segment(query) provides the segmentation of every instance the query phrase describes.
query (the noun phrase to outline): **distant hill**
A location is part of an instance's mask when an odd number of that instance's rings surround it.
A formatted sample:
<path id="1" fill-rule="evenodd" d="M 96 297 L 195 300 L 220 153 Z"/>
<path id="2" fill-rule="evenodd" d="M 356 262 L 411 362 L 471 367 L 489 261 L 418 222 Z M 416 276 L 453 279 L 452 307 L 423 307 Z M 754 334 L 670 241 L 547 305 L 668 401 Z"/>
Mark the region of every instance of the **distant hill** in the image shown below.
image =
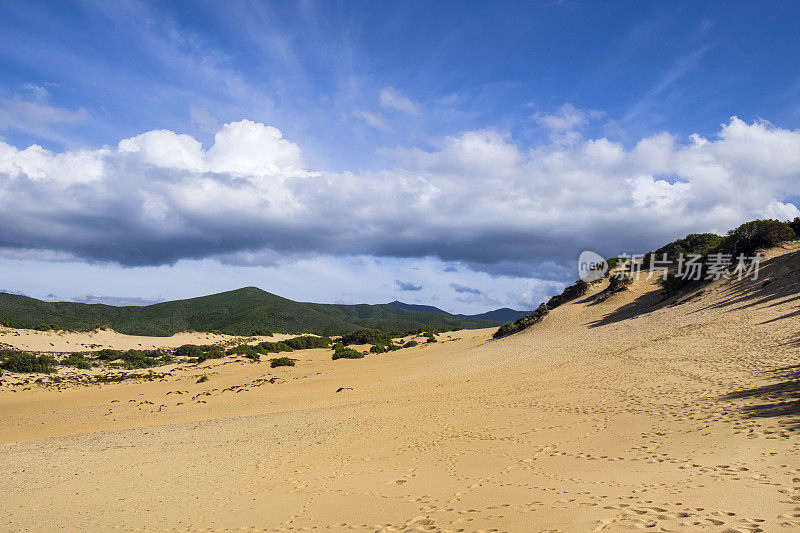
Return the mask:
<path id="1" fill-rule="evenodd" d="M 479 328 L 496 326 L 508 320 L 491 317 L 478 319 L 451 315 L 435 308 L 421 310 L 401 308 L 391 304 L 367 305 L 345 305 L 296 302 L 253 287 L 246 288 L 195 298 L 165 302 L 146 306 L 117 306 L 68 302 L 48 302 L 14 294 L 0 293 L 0 324 L 11 327 L 26 328 L 53 327 L 63 329 L 90 329 L 107 326 L 121 333 L 141 335 L 166 336 L 185 330 L 204 331 L 217 331 L 239 335 L 250 335 L 257 330 L 288 333 L 308 332 L 329 335 L 340 335 L 364 328 L 374 328 L 389 332 L 407 331 L 427 326 L 442 330 L 457 328 Z"/>
<path id="2" fill-rule="evenodd" d="M 409 304 L 395 300 L 386 305 L 408 310 L 442 314 L 452 316 L 466 320 L 476 320 L 503 323 L 511 322 L 528 315 L 531 311 L 517 311 L 510 308 L 502 308 L 480 314 L 472 315 L 468 315 L 460 314 L 452 315 L 443 310 L 433 306 L 412 304 Z"/>
<path id="3" fill-rule="evenodd" d="M 402 309 L 413 311 L 418 311 L 425 312 L 448 315 L 449 313 L 443 310 L 433 306 L 426 305 L 410 304 L 402 302 L 396 300 L 386 305 Z"/>
<path id="4" fill-rule="evenodd" d="M 470 315 L 454 315 L 454 316 L 470 320 L 485 320 L 504 323 L 517 320 L 518 319 L 528 315 L 532 311 L 519 311 L 509 308 L 502 308 L 480 314 Z"/>

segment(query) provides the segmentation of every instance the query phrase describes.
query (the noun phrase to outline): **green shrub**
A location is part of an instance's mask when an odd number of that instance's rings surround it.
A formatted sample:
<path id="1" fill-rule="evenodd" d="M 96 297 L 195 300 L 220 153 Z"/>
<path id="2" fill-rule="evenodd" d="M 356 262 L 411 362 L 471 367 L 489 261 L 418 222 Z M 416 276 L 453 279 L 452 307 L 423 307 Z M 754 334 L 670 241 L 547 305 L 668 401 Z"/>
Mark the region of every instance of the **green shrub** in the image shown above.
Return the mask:
<path id="1" fill-rule="evenodd" d="M 689 234 L 685 238 L 679 239 L 657 249 L 653 254 L 656 260 L 662 260 L 665 253 L 668 260 L 675 261 L 682 254 L 685 256 L 692 254 L 701 255 L 705 255 L 715 250 L 723 244 L 726 239 L 725 237 L 712 233 L 704 233 L 700 234 Z M 648 267 L 650 254 L 647 255 L 648 259 L 645 263 Z"/>
<path id="2" fill-rule="evenodd" d="M 176 356 L 201 357 L 204 359 L 210 358 L 214 359 L 224 357 L 225 353 L 223 348 L 217 345 L 203 345 L 185 344 L 174 349 L 173 354 Z"/>
<path id="3" fill-rule="evenodd" d="M 550 310 L 554 309 L 562 304 L 584 295 L 588 291 L 589 285 L 588 283 L 582 280 L 578 280 L 573 285 L 566 287 L 561 294 L 551 297 L 546 304 L 539 304 L 542 305 L 546 305 L 546 308 Z"/>
<path id="4" fill-rule="evenodd" d="M 402 347 L 404 348 L 408 348 L 418 346 L 418 342 L 414 340 L 410 340 L 404 344 L 403 345 Z"/>
<path id="5" fill-rule="evenodd" d="M 538 308 L 528 315 L 517 320 L 513 323 L 504 324 L 493 334 L 493 338 L 498 339 L 521 331 L 541 321 L 549 312 L 547 304 L 540 304 Z"/>
<path id="6" fill-rule="evenodd" d="M 607 271 L 610 271 L 614 269 L 618 265 L 620 261 L 620 257 L 612 257 L 614 258 L 609 258 L 605 260 Z"/>
<path id="7" fill-rule="evenodd" d="M 516 323 L 507 323 L 500 326 L 497 331 L 493 335 L 494 339 L 501 338 L 510 335 L 519 331 L 524 328 L 518 328 Z"/>
<path id="8" fill-rule="evenodd" d="M 272 332 L 268 330 L 264 329 L 256 329 L 252 331 L 252 335 L 255 336 L 271 336 Z"/>
<path id="9" fill-rule="evenodd" d="M 593 298 L 595 302 L 602 302 L 608 299 L 614 294 L 627 290 L 629 286 L 633 283 L 633 279 L 632 275 L 620 273 L 619 275 L 615 275 L 610 278 L 609 285 L 605 289 L 598 293 Z"/>
<path id="10" fill-rule="evenodd" d="M 739 255 L 752 256 L 760 249 L 768 248 L 796 238 L 795 230 L 789 224 L 776 220 L 754 220 L 741 225 L 737 228 L 728 232 L 728 236 L 721 248 L 727 253 L 731 253 L 734 257 Z"/>
<path id="11" fill-rule="evenodd" d="M 40 323 L 34 325 L 29 328 L 39 331 L 58 331 L 64 329 L 60 325 L 53 323 Z"/>
<path id="12" fill-rule="evenodd" d="M 257 345 L 256 350 L 257 351 L 264 354 L 286 352 L 292 352 L 293 348 L 283 341 L 277 342 L 273 342 L 265 341 L 267 342 L 262 342 Z"/>
<path id="13" fill-rule="evenodd" d="M 76 352 L 71 354 L 67 357 L 58 363 L 62 366 L 66 366 L 73 367 L 79 369 L 87 370 L 91 368 L 91 361 L 86 359 L 83 353 Z"/>
<path id="14" fill-rule="evenodd" d="M 247 344 L 241 344 L 232 348 L 228 349 L 227 353 L 231 355 L 243 355 L 248 356 L 254 354 L 258 354 L 259 350 L 255 346 Z"/>
<path id="15" fill-rule="evenodd" d="M 800 238 L 800 217 L 797 217 L 792 221 L 787 224 L 795 231 L 795 236 L 796 238 Z"/>
<path id="16" fill-rule="evenodd" d="M 196 383 L 203 383 L 207 381 L 209 379 L 207 375 L 202 375 L 197 379 Z"/>
<path id="17" fill-rule="evenodd" d="M 211 345 L 208 350 L 205 351 L 204 355 L 208 358 L 213 359 L 217 359 L 221 358 L 225 356 L 225 352 L 223 348 L 215 345 Z"/>
<path id="18" fill-rule="evenodd" d="M 120 350 L 107 349 L 103 349 L 96 353 L 96 357 L 100 360 L 109 361 L 113 361 L 118 360 L 122 358 L 124 352 Z"/>
<path id="19" fill-rule="evenodd" d="M 342 336 L 341 341 L 345 346 L 353 344 L 361 344 L 384 345 L 391 344 L 392 340 L 388 334 L 376 329 L 363 329 L 352 333 Z"/>
<path id="20" fill-rule="evenodd" d="M 261 357 L 260 353 L 255 352 L 253 353 L 244 354 L 244 357 L 250 359 L 255 362 L 259 362 Z"/>
<path id="21" fill-rule="evenodd" d="M 161 358 L 165 355 L 163 353 L 157 350 L 136 350 L 132 349 L 123 353 L 120 358 L 123 363 L 123 367 L 130 370 L 148 368 L 162 364 Z"/>
<path id="22" fill-rule="evenodd" d="M 46 355 L 41 355 L 37 356 L 29 353 L 13 350 L 0 350 L 0 358 L 2 358 L 2 363 L 0 363 L 0 369 L 18 373 L 51 373 L 55 371 L 57 363 L 55 359 Z"/>
<path id="23" fill-rule="evenodd" d="M 386 346 L 380 345 L 374 345 L 369 349 L 370 353 L 374 353 L 377 354 L 382 353 L 386 353 L 388 350 Z"/>
<path id="24" fill-rule="evenodd" d="M 294 359 L 287 357 L 276 358 L 270 359 L 270 367 L 272 368 L 284 366 L 295 366 L 296 359 Z"/>
<path id="25" fill-rule="evenodd" d="M 427 339 L 426 343 L 433 343 L 438 342 L 438 340 L 432 332 L 429 332 L 425 335 Z"/>
<path id="26" fill-rule="evenodd" d="M 330 338 L 326 337 L 310 336 L 301 336 L 283 341 L 288 347 L 297 350 L 319 348 L 329 348 L 332 342 Z"/>
<path id="27" fill-rule="evenodd" d="M 174 355 L 178 356 L 195 357 L 203 353 L 202 347 L 197 345 L 191 344 L 185 344 L 174 349 Z"/>
<path id="28" fill-rule="evenodd" d="M 356 350 L 347 348 L 343 348 L 334 352 L 332 356 L 332 360 L 343 359 L 360 359 L 365 357 L 364 354 Z"/>

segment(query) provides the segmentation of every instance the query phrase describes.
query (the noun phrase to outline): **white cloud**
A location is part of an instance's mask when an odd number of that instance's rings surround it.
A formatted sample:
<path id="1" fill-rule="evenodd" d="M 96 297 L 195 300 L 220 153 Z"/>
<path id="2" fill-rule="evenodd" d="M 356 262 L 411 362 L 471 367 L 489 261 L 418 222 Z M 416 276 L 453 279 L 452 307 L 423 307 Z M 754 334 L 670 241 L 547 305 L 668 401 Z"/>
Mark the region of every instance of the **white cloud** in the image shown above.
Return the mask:
<path id="1" fill-rule="evenodd" d="M 204 156 L 200 142 L 188 135 L 179 135 L 167 130 L 153 130 L 137 136 L 120 141 L 117 148 L 118 152 L 135 153 L 145 162 L 153 166 L 197 171 L 202 172 L 205 168 Z"/>
<path id="2" fill-rule="evenodd" d="M 214 143 L 208 151 L 203 151 L 201 143 L 189 135 L 176 133 L 166 130 L 154 130 L 135 137 L 122 140 L 118 145 L 118 153 L 137 153 L 143 162 L 157 167 L 187 170 L 198 172 L 227 172 L 237 174 L 258 176 L 296 170 L 302 168 L 302 162 L 299 146 L 284 139 L 282 133 L 276 128 L 246 120 L 226 124 L 215 134 Z"/>
<path id="3" fill-rule="evenodd" d="M 284 139 L 281 131 L 276 128 L 247 120 L 225 124 L 220 131 L 216 133 L 214 144 L 209 150 L 207 156 L 209 168 L 213 171 L 260 175 L 296 170 L 300 169 L 303 164 L 299 146 Z"/>
<path id="4" fill-rule="evenodd" d="M 389 131 L 391 128 L 387 120 L 379 113 L 368 111 L 356 111 L 352 114 L 362 119 L 370 126 L 380 131 Z"/>
<path id="5" fill-rule="evenodd" d="M 587 124 L 590 118 L 599 118 L 602 114 L 595 111 L 588 111 L 576 108 L 572 104 L 566 103 L 559 108 L 556 113 L 551 114 L 537 113 L 533 115 L 534 120 L 551 130 L 560 132 L 576 129 Z"/>
<path id="6" fill-rule="evenodd" d="M 53 125 L 73 124 L 89 120 L 90 116 L 85 109 L 70 110 L 53 106 L 46 102 L 47 92 L 44 88 L 31 85 L 25 87 L 34 92 L 35 100 L 28 100 L 20 98 L 0 98 L 0 132 L 14 130 L 37 136 L 43 139 L 64 142 L 63 138 L 52 129 Z"/>
<path id="7" fill-rule="evenodd" d="M 159 129 L 120 142 L 116 149 L 76 150 L 54 153 L 34 145 L 22 151 L 0 141 L 0 248 L 44 250 L 87 260 L 114 261 L 127 265 L 165 264 L 184 258 L 214 257 L 233 264 L 268 264 L 316 255 L 420 257 L 433 256 L 487 272 L 560 279 L 575 252 L 589 247 L 604 253 L 642 252 L 690 232 L 724 231 L 754 217 L 792 218 L 800 213 L 788 198 L 800 194 L 800 131 L 777 128 L 765 122 L 747 123 L 733 116 L 714 137 L 691 136 L 685 143 L 666 133 L 642 139 L 630 149 L 601 137 L 563 145 L 559 140 L 536 146 L 523 146 L 507 134 L 491 130 L 470 131 L 440 140 L 432 151 L 406 147 L 393 150 L 395 166 L 378 172 L 332 172 L 304 169 L 301 149 L 275 128 L 247 120 L 223 125 L 207 150 L 193 137 Z"/>
<path id="8" fill-rule="evenodd" d="M 382 106 L 406 113 L 417 114 L 421 112 L 420 106 L 402 93 L 393 87 L 389 86 L 384 88 L 380 91 L 380 102 Z"/>

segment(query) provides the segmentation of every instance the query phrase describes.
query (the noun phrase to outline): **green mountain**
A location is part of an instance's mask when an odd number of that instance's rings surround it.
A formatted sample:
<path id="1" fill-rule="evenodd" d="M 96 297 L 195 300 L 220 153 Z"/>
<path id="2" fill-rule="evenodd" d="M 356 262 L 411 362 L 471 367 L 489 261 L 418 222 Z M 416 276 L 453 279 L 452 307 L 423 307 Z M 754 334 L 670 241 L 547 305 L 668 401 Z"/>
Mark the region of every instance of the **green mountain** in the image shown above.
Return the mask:
<path id="1" fill-rule="evenodd" d="M 14 294 L 0 293 L 0 324 L 11 327 L 25 328 L 91 329 L 105 325 L 121 333 L 156 336 L 167 336 L 182 331 L 218 331 L 239 335 L 250 335 L 259 330 L 288 333 L 315 333 L 327 335 L 341 335 L 364 328 L 380 329 L 387 332 L 407 331 L 427 326 L 442 330 L 457 328 L 479 328 L 499 325 L 503 321 L 464 319 L 450 314 L 402 309 L 389 304 L 373 305 L 345 305 L 296 302 L 253 287 L 246 288 L 195 298 L 165 302 L 146 306 L 116 306 L 67 302 L 48 302 Z"/>
<path id="2" fill-rule="evenodd" d="M 511 322 L 528 315 L 532 311 L 519 311 L 508 308 L 502 308 L 479 314 L 471 315 L 457 314 L 452 316 L 466 320 L 476 320 L 497 322 L 504 323 Z M 409 304 L 395 300 L 387 305 L 403 309 L 415 311 L 424 311 L 428 312 L 448 315 L 449 313 L 436 307 L 427 305 Z"/>

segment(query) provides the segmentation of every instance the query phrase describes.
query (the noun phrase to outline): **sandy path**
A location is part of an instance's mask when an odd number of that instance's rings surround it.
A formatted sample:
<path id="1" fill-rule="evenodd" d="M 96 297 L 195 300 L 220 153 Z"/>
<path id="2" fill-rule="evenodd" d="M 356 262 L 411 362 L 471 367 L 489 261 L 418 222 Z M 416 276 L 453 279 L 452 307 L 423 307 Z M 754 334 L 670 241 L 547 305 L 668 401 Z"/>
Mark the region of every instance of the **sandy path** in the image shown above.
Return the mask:
<path id="1" fill-rule="evenodd" d="M 271 369 L 265 363 L 211 362 L 152 381 L 56 391 L 3 385 L 0 396 L 0 528 L 50 530 L 63 526 L 92 530 L 242 530 L 577 531 L 636 529 L 734 531 L 800 530 L 800 423 L 795 395 L 800 329 L 797 297 L 799 254 L 794 247 L 766 265 L 764 276 L 776 280 L 772 284 L 725 282 L 712 286 L 699 297 L 676 307 L 650 308 L 659 297 L 645 281 L 597 306 L 582 300 L 562 306 L 530 330 L 500 341 L 489 341 L 490 330 L 447 334 L 451 340 L 354 361 L 330 361 L 327 350 L 298 352 L 298 367 Z M 210 376 L 206 383 L 194 383 L 200 373 Z"/>

